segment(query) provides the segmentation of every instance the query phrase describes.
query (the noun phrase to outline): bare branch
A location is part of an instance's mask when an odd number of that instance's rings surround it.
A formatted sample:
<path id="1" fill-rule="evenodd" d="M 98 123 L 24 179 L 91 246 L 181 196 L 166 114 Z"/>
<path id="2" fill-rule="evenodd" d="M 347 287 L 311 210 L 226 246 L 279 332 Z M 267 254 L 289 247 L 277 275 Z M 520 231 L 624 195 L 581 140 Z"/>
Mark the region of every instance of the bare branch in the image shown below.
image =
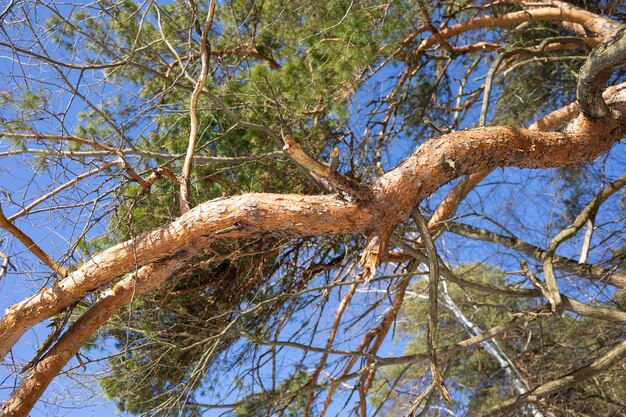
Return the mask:
<path id="1" fill-rule="evenodd" d="M 469 225 L 455 222 L 447 222 L 446 229 L 452 232 L 475 240 L 491 242 L 516 250 L 539 261 L 543 261 L 545 254 L 545 250 L 539 247 L 530 244 L 516 237 L 506 236 L 484 229 Z M 554 266 L 560 269 L 579 276 L 605 283 L 621 288 L 626 288 L 626 276 L 613 269 L 606 269 L 595 265 L 585 264 L 581 264 L 555 254 L 553 258 L 553 262 Z"/>
<path id="2" fill-rule="evenodd" d="M 210 45 L 208 41 L 208 34 L 212 27 L 215 9 L 215 0 L 210 1 L 209 9 L 201 35 L 200 49 L 201 53 L 201 70 L 199 78 L 194 88 L 190 102 L 189 108 L 190 120 L 190 131 L 187 151 L 183 166 L 182 173 L 180 193 L 180 202 L 181 214 L 188 212 L 192 206 L 191 182 L 190 178 L 195 151 L 198 139 L 198 125 L 197 110 L 198 100 L 206 82 L 209 70 L 210 49 Z"/>
<path id="3" fill-rule="evenodd" d="M 567 227 L 554 237 L 548 246 L 544 256 L 544 274 L 547 288 L 550 296 L 549 299 L 553 312 L 560 313 L 560 295 L 553 269 L 554 257 L 557 248 L 565 241 L 573 237 L 585 224 L 591 217 L 595 215 L 602 204 L 612 195 L 626 185 L 626 175 L 612 182 L 599 193 L 594 198 L 583 210 L 574 221 L 571 225 Z"/>
<path id="4" fill-rule="evenodd" d="M 428 225 L 417 207 L 412 217 L 416 224 L 420 233 L 421 239 L 427 252 L 429 269 L 428 314 L 427 351 L 431 365 L 431 372 L 434 386 L 438 389 L 446 403 L 452 405 L 452 399 L 445 385 L 438 368 L 438 363 L 435 344 L 436 344 L 437 325 L 438 315 L 439 267 L 439 260 L 433 240 L 428 229 Z"/>
<path id="5" fill-rule="evenodd" d="M 529 401 L 534 401 L 565 389 L 577 383 L 601 373 L 607 370 L 620 361 L 626 356 L 626 341 L 622 341 L 605 354 L 592 362 L 590 364 L 575 370 L 561 377 L 543 384 L 524 394 L 519 396 L 502 402 L 485 414 L 485 416 L 501 416 L 516 409 L 521 405 Z"/>
<path id="6" fill-rule="evenodd" d="M 0 226 L 9 232 L 23 244 L 30 251 L 53 271 L 63 278 L 67 277 L 69 274 L 68 270 L 61 266 L 38 246 L 30 237 L 23 232 L 8 219 L 5 217 L 0 204 Z"/>

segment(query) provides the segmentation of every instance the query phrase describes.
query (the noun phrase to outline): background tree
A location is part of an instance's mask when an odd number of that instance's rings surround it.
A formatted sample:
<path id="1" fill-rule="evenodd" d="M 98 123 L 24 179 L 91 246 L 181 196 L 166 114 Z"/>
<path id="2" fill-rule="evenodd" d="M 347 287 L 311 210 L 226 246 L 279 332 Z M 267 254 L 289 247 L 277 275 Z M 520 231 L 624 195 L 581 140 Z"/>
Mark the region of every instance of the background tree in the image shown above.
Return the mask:
<path id="1" fill-rule="evenodd" d="M 6 314 L 0 321 L 0 352 L 7 370 L 5 415 L 26 416 L 58 373 L 75 378 L 76 365 L 95 370 L 101 392 L 128 413 L 155 415 L 210 415 L 217 409 L 236 415 L 428 415 L 617 414 L 623 409 L 624 301 L 623 247 L 624 151 L 617 143 L 624 135 L 626 100 L 620 80 L 625 60 L 624 8 L 619 1 L 588 2 L 352 1 L 214 1 L 163 3 L 124 1 L 75 4 L 11 0 L 0 13 L 2 61 L 2 192 L 2 272 L 5 289 L 23 286 L 20 297 L 6 296 Z M 29 359 L 13 348 L 27 330 L 47 320 L 52 330 Z"/>

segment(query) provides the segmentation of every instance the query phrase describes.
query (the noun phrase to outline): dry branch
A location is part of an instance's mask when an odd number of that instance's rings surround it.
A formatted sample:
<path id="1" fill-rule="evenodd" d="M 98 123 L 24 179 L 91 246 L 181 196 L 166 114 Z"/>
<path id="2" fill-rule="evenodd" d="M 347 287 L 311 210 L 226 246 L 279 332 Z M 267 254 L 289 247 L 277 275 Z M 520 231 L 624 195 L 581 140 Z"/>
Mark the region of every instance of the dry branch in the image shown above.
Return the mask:
<path id="1" fill-rule="evenodd" d="M 387 240 L 397 226 L 408 219 L 422 200 L 453 179 L 470 174 L 440 206 L 431 220 L 431 230 L 435 233 L 454 212 L 461 198 L 494 168 L 502 166 L 533 168 L 558 167 L 591 161 L 611 148 L 626 132 L 626 104 L 620 100 L 609 109 L 600 96 L 607 74 L 624 62 L 622 39 L 615 38 L 617 54 L 610 54 L 607 65 L 591 62 L 578 92 L 591 98 L 591 111 L 586 110 L 564 133 L 536 132 L 573 115 L 577 108 L 571 105 L 529 129 L 494 127 L 453 132 L 428 141 L 397 167 L 367 186 L 348 179 L 337 172 L 336 155 L 330 166 L 320 163 L 289 137 L 285 139 L 285 153 L 300 168 L 337 195 L 304 196 L 300 195 L 250 194 L 209 201 L 191 209 L 190 179 L 192 163 L 203 157 L 195 155 L 197 136 L 197 104 L 200 93 L 204 92 L 237 126 L 261 132 L 279 145 L 280 138 L 269 127 L 244 121 L 218 97 L 203 88 L 208 72 L 208 32 L 216 2 L 212 1 L 201 43 L 202 72 L 193 93 L 190 111 L 192 126 L 183 171 L 181 193 L 181 217 L 166 226 L 110 248 L 96 255 L 70 275 L 45 255 L 43 260 L 66 279 L 9 308 L 0 322 L 0 359 L 6 354 L 26 330 L 121 276 L 129 274 L 71 326 L 52 349 L 30 371 L 4 408 L 6 415 L 26 415 L 47 385 L 80 347 L 82 343 L 135 295 L 154 287 L 216 239 L 250 238 L 270 235 L 298 237 L 344 234 L 367 234 L 370 240 L 363 257 L 364 272 L 359 278 L 372 276 L 380 260 L 385 257 Z M 456 48 L 447 39 L 470 30 L 544 20 L 550 20 L 581 25 L 605 38 L 615 33 L 617 26 L 594 14 L 559 2 L 539 2 L 547 7 L 532 8 L 499 16 L 481 17 L 439 30 L 433 26 L 425 6 L 421 7 L 433 35 L 419 45 L 418 55 L 438 42 L 450 53 L 497 49 L 498 45 L 483 43 Z M 298 393 L 310 393 L 306 408 L 307 412 L 317 389 L 330 386 L 321 414 L 327 411 L 332 396 L 341 381 L 360 376 L 361 414 L 365 412 L 365 396 L 381 361 L 375 355 L 402 303 L 410 277 L 400 283 L 391 308 L 377 328 L 367 334 L 340 376 L 323 385 L 316 382 L 329 354 L 345 308 L 359 283 L 355 281 L 337 312 L 334 326 L 311 384 Z M 433 243 L 429 242 L 429 257 L 401 243 L 396 244 L 420 261 L 431 262 L 431 302 L 435 303 L 430 315 L 429 356 L 433 365 L 433 379 L 444 393 L 445 389 L 437 376 L 437 362 L 434 351 L 438 266 Z M 569 310 L 585 316 L 626 323 L 626 314 L 620 311 L 586 305 L 559 294 L 554 278 L 547 275 L 551 294 Z M 125 154 L 149 154 L 133 149 L 126 151 L 71 137 L 46 137 L 35 135 L 38 139 L 69 140 L 93 147 L 92 155 L 118 155 L 130 176 L 147 188 L 161 175 L 155 172 L 147 181 L 140 178 L 123 158 Z M 540 297 L 541 291 L 494 287 L 488 284 L 468 282 L 442 267 L 441 275 L 452 282 L 483 291 L 519 297 Z M 548 388 L 538 387 L 532 395 L 546 395 L 571 383 L 564 377 Z M 612 350 L 610 359 L 602 358 L 587 367 L 597 373 L 616 361 Z M 359 357 L 366 357 L 369 363 L 357 372 L 349 373 Z M 589 60 L 603 61 L 604 51 L 613 47 L 606 43 Z M 531 398 L 526 396 L 511 400 L 511 408 Z M 422 220 L 420 224 L 424 238 L 430 234 Z M 11 223 L 2 215 L 2 225 L 11 228 Z M 576 376 L 588 377 L 589 372 L 575 371 Z M 619 275 L 612 275 L 611 283 L 620 282 Z M 285 393 L 280 396 L 285 399 L 294 393 Z M 585 41 L 595 42 L 600 38 L 594 37 Z M 176 55 L 183 72 L 182 59 Z"/>
<path id="2" fill-rule="evenodd" d="M 191 175 L 195 152 L 198 139 L 198 120 L 197 111 L 198 101 L 207 80 L 209 71 L 210 45 L 208 41 L 208 35 L 213 23 L 215 8 L 215 0 L 211 0 L 209 7 L 209 11 L 201 34 L 200 50 L 201 66 L 201 73 L 192 93 L 189 107 L 190 123 L 190 131 L 186 155 L 183 166 L 182 172 L 180 192 L 180 204 L 181 214 L 188 212 L 193 205 L 191 189 Z"/>
<path id="3" fill-rule="evenodd" d="M 465 224 L 453 222 L 449 222 L 446 226 L 447 231 L 476 240 L 490 242 L 501 245 L 508 248 L 516 250 L 539 261 L 543 261 L 545 254 L 545 250 L 539 247 L 535 246 L 515 237 L 505 236 L 488 230 Z M 596 265 L 582 264 L 554 254 L 553 264 L 559 269 L 583 277 L 612 285 L 626 290 L 626 275 L 611 269 L 606 269 Z"/>
<path id="4" fill-rule="evenodd" d="M 626 341 L 622 341 L 604 355 L 595 360 L 590 364 L 573 371 L 561 377 L 543 384 L 520 396 L 504 401 L 497 406 L 491 409 L 485 416 L 500 416 L 505 415 L 510 412 L 529 401 L 535 401 L 540 398 L 544 397 L 567 388 L 577 383 L 590 378 L 608 369 L 623 359 L 626 355 Z"/>
<path id="5" fill-rule="evenodd" d="M 10 221 L 10 219 L 6 218 L 0 205 L 0 227 L 6 230 L 21 242 L 31 252 L 53 271 L 63 278 L 67 277 L 70 273 L 65 268 L 61 266 L 35 243 L 32 239 Z M 4 357 L 0 354 L 0 358 Z"/>

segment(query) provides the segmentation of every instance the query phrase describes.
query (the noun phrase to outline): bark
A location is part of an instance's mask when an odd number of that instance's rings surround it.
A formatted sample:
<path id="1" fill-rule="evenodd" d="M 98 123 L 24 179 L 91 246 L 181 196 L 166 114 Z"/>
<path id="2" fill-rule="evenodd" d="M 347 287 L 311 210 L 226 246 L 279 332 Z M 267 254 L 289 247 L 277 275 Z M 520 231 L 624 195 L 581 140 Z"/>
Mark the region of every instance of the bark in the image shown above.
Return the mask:
<path id="1" fill-rule="evenodd" d="M 600 16 L 587 11 L 565 1 L 553 0 L 545 0 L 543 1 L 532 0 L 520 2 L 526 8 L 551 6 L 560 9 L 574 11 L 590 15 L 588 20 L 584 23 L 570 23 L 563 21 L 564 26 L 581 36 L 592 36 L 595 34 L 600 35 L 605 39 L 615 34 L 618 30 L 622 28 L 621 24 L 612 19 Z"/>
<path id="2" fill-rule="evenodd" d="M 370 233 L 382 230 L 392 230 L 401 222 L 406 220 L 421 200 L 456 177 L 504 166 L 531 168 L 559 167 L 591 161 L 608 150 L 626 132 L 626 105 L 615 103 L 612 114 L 601 120 L 592 120 L 580 115 L 571 125 L 568 132 L 540 132 L 510 127 L 490 127 L 453 132 L 427 141 L 397 167 L 379 178 L 372 186 L 372 201 L 355 203 L 335 195 L 306 196 L 300 195 L 250 194 L 214 200 L 201 204 L 170 224 L 134 239 L 119 244 L 98 254 L 70 275 L 27 299 L 8 308 L 5 315 L 0 321 L 0 359 L 4 356 L 27 329 L 62 310 L 88 293 L 118 277 L 142 266 L 171 256 L 182 248 L 197 253 L 215 238 L 234 238 L 259 236 L 269 234 L 293 237 Z"/>
<path id="3" fill-rule="evenodd" d="M 168 225 L 139 237 L 114 246 L 95 256 L 67 278 L 59 281 L 52 286 L 9 308 L 0 322 L 0 357 L 3 357 L 24 332 L 33 325 L 57 313 L 92 291 L 120 276 L 152 262 L 172 256 L 183 248 L 194 254 L 203 249 L 212 239 L 257 236 L 271 233 L 296 237 L 327 235 L 339 233 L 365 233 L 372 222 L 372 211 L 343 201 L 333 196 L 317 196 L 254 194 L 246 194 L 240 196 L 213 200 L 200 205 Z"/>
<path id="4" fill-rule="evenodd" d="M 609 78 L 613 71 L 626 65 L 626 29 L 621 29 L 610 39 L 594 48 L 591 53 L 589 58 L 581 68 L 577 88 L 577 97 L 580 107 L 582 113 L 591 118 L 602 118 L 608 114 L 609 109 L 602 96 L 605 89 L 605 83 Z"/>
<path id="5" fill-rule="evenodd" d="M 609 19 L 606 19 L 585 10 L 573 7 L 541 7 L 543 8 L 530 9 L 509 13 L 499 16 L 483 16 L 459 23 L 439 31 L 437 37 L 432 36 L 423 41 L 419 46 L 418 50 L 425 50 L 431 47 L 438 41 L 437 38 L 448 39 L 462 33 L 473 30 L 497 27 L 517 25 L 521 23 L 548 20 L 559 22 L 566 22 L 578 24 L 595 32 L 603 36 L 611 36 L 622 26 Z"/>
<path id="6" fill-rule="evenodd" d="M 381 177 L 368 187 L 347 182 L 339 175 L 333 176 L 333 169 L 322 164 L 310 172 L 319 172 L 339 194 L 313 196 L 262 194 L 248 194 L 206 202 L 187 212 L 175 221 L 159 229 L 113 247 L 98 254 L 67 277 L 8 309 L 0 322 L 0 360 L 27 329 L 64 309 L 89 293 L 125 274 L 135 272 L 121 281 L 72 325 L 49 352 L 29 372 L 2 410 L 4 416 L 25 416 L 50 382 L 90 336 L 135 295 L 155 287 L 215 239 L 256 237 L 269 234 L 292 237 L 317 236 L 339 234 L 366 234 L 373 237 L 363 259 L 373 258 L 374 265 L 383 254 L 387 238 L 396 226 L 408 218 L 423 199 L 454 178 L 474 174 L 452 198 L 457 200 L 492 169 L 502 166 L 533 168 L 557 167 L 588 162 L 605 152 L 626 132 L 626 104 L 619 102 L 609 108 L 602 98 L 604 83 L 612 71 L 626 61 L 626 44 L 619 31 L 617 36 L 594 51 L 581 73 L 578 93 L 583 113 L 564 133 L 538 132 L 533 129 L 519 129 L 508 127 L 491 127 L 453 132 L 428 141 L 397 167 Z M 482 17 L 443 29 L 420 44 L 420 51 L 466 31 L 538 20 L 550 20 L 573 23 L 604 37 L 614 34 L 619 27 L 592 13 L 556 2 L 550 2 L 558 7 L 544 7 L 496 16 Z M 563 296 L 564 307 L 573 312 L 607 320 L 626 322 L 626 314 L 613 310 L 588 306 Z M 502 289 L 518 296 L 542 296 L 538 290 Z M 292 156 L 298 149 L 297 143 L 286 143 L 285 153 L 301 166 L 301 160 Z M 558 382 L 548 390 L 535 389 L 532 393 L 545 395 L 566 385 Z M 434 218 L 449 216 L 457 206 L 442 207 Z M 554 118 L 568 117 L 577 110 L 570 105 Z M 359 349 L 364 351 L 374 337 L 373 334 Z M 526 396 L 511 403 L 515 406 L 527 400 Z M 187 160 L 193 161 L 193 151 L 189 151 Z M 599 372 L 606 367 L 603 361 L 597 368 Z M 453 282 L 465 283 L 447 276 Z M 391 320 L 382 326 L 388 328 Z"/>
<path id="7" fill-rule="evenodd" d="M 28 373 L 22 380 L 18 388 L 12 393 L 11 398 L 2 405 L 1 416 L 7 417 L 27 416 L 30 411 L 52 380 L 56 377 L 68 361 L 76 354 L 83 344 L 121 308 L 130 302 L 133 297 L 152 289 L 168 278 L 177 270 L 184 266 L 186 261 L 190 259 L 189 253 L 181 252 L 168 259 L 153 263 L 138 270 L 121 281 L 110 290 L 72 325 L 36 365 L 31 368 Z"/>

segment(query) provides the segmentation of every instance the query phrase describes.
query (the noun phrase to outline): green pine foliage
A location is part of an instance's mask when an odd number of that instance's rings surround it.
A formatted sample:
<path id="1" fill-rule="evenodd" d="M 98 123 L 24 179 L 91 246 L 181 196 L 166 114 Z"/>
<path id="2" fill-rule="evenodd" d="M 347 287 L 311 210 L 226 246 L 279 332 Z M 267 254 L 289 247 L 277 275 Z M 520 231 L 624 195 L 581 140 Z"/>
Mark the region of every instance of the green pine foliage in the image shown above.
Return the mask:
<path id="1" fill-rule="evenodd" d="M 250 192 L 315 194 L 322 192 L 283 157 L 266 159 L 264 155 L 281 150 L 275 139 L 289 134 L 320 161 L 328 162 L 331 149 L 340 147 L 340 171 L 364 181 L 378 174 L 375 152 L 398 160 L 418 144 L 444 131 L 475 126 L 486 72 L 492 63 L 486 53 L 444 54 L 440 48 L 413 54 L 422 38 L 405 41 L 425 23 L 416 1 L 218 0 L 210 35 L 210 72 L 198 105 L 198 157 L 257 156 L 258 160 L 235 163 L 194 163 L 191 194 L 195 203 Z M 311 312 L 333 302 L 325 289 L 314 303 L 306 295 L 284 298 L 312 284 L 330 284 L 330 270 L 356 260 L 365 243 L 362 235 L 297 240 L 275 235 L 257 239 L 214 242 L 159 289 L 136 297 L 87 344 L 90 349 L 113 346 L 118 353 L 108 358 L 109 372 L 100 382 L 104 393 L 124 412 L 141 415 L 196 417 L 206 412 L 198 404 L 211 395 L 222 396 L 230 389 L 248 390 L 240 364 L 266 360 L 249 338 L 271 339 L 277 327 L 307 323 L 314 335 L 324 324 L 307 322 Z M 199 42 L 209 1 L 157 2 L 153 5 L 134 0 L 104 1 L 73 10 L 69 18 L 51 13 L 45 27 L 59 59 L 85 64 L 84 76 L 65 80 L 65 94 L 72 95 L 73 85 L 96 80 L 105 86 L 91 92 L 98 98 L 84 105 L 70 134 L 116 149 L 141 149 L 146 154 L 132 157 L 132 168 L 145 179 L 159 166 L 180 174 L 190 134 L 189 104 L 200 71 Z M 484 293 L 446 283 L 451 298 L 473 324 L 483 330 L 516 321 L 495 340 L 529 386 L 540 385 L 598 356 L 623 335 L 623 329 L 607 322 L 570 316 L 557 318 L 537 315 L 537 300 Z M 553 24 L 536 22 L 517 26 L 463 34 L 461 45 L 482 41 L 501 42 L 505 53 L 520 51 L 515 60 L 504 60 L 494 80 L 488 123 L 524 126 L 546 112 L 574 100 L 581 50 L 568 50 L 536 56 L 522 52 L 559 33 Z M 171 222 L 180 216 L 178 184 L 162 177 L 147 190 L 129 177 L 122 167 L 112 167 L 104 174 L 125 179 L 111 190 L 107 232 L 79 242 L 85 257 Z M 446 380 L 459 409 L 476 416 L 517 393 L 510 377 L 488 351 L 478 345 L 461 355 L 441 355 Z M 622 366 L 547 399 L 554 414 L 600 416 L 620 415 L 626 396 L 626 377 Z M 310 381 L 310 363 L 299 363 L 273 376 L 274 385 L 232 409 L 235 417 L 300 416 L 306 403 L 305 389 Z M 387 416 L 401 415 L 430 381 L 426 356 L 418 363 L 381 367 L 367 401 Z M 0 96 L 0 126 L 9 133 L 32 132 L 43 115 L 53 114 L 55 97 L 45 90 L 27 86 Z M 595 192 L 588 185 L 602 183 L 603 173 L 582 166 L 547 173 L 554 186 L 566 190 L 558 197 L 551 229 L 568 225 Z M 427 281 L 417 279 L 396 320 L 395 337 L 407 354 L 424 354 L 427 323 Z M 435 27 L 468 20 L 479 14 L 465 0 L 423 1 Z M 460 264 L 454 272 L 468 280 L 500 286 L 511 285 L 511 277 L 494 265 Z M 471 336 L 452 311 L 440 305 L 438 344 L 444 348 Z M 51 150 L 79 152 L 95 148 L 75 142 L 47 145 Z M 619 0 L 577 2 L 591 8 L 608 7 L 619 17 Z M 610 304 L 625 310 L 626 294 L 612 293 Z M 624 248 L 615 247 L 613 263 L 623 269 Z M 518 9 L 513 2 L 489 9 L 496 14 Z M 311 336 L 305 343 L 321 346 L 325 342 Z M 44 170 L 50 160 L 46 154 L 38 161 Z M 78 155 L 74 160 L 88 164 L 92 158 Z M 24 149 L 24 141 L 15 140 L 14 149 Z M 92 303 L 84 302 L 75 311 L 83 312 Z M 385 134 L 377 137 L 388 114 Z M 458 83 L 467 83 L 461 95 Z M 440 415 L 434 408 L 425 415 Z"/>

